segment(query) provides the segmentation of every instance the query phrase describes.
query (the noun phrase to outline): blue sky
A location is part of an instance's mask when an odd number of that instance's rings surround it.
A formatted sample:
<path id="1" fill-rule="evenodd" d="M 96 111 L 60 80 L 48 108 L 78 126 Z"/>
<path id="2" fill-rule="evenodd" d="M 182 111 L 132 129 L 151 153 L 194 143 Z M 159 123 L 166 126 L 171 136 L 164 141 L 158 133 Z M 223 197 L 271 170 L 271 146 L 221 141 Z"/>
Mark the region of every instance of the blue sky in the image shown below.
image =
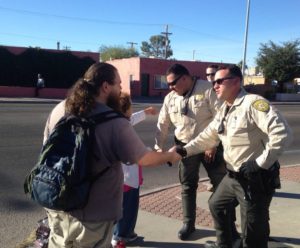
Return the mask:
<path id="1" fill-rule="evenodd" d="M 60 41 L 61 47 L 69 47 L 73 50 L 98 52 L 100 45 L 112 46 L 117 45 L 127 47 L 131 46 L 126 42 L 134 42 L 139 44 L 135 47 L 140 47 L 142 41 L 148 41 L 151 36 L 165 32 L 165 26 L 169 25 L 170 38 L 173 51 L 173 57 L 179 60 L 192 60 L 194 54 L 194 59 L 204 61 L 238 63 L 243 57 L 244 40 L 247 0 L 159 0 L 146 1 L 142 0 L 54 0 L 49 1 L 25 0 L 0 0 L 0 45 L 41 47 L 52 49 L 56 49 L 56 42 Z M 255 65 L 255 58 L 261 43 L 265 43 L 271 40 L 277 43 L 294 40 L 300 37 L 300 0 L 251 0 L 249 23 L 247 55 L 247 64 L 251 66 Z"/>

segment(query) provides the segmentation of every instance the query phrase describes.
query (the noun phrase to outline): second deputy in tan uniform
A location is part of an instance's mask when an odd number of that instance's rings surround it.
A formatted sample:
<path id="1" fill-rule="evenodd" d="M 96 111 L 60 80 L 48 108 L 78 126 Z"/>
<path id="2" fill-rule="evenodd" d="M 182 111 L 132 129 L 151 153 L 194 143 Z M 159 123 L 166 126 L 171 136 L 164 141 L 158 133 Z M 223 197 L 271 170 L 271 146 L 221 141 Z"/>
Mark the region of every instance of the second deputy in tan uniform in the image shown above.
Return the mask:
<path id="1" fill-rule="evenodd" d="M 193 80 L 188 70 L 183 66 L 179 64 L 173 64 L 167 71 L 167 81 L 169 86 L 172 91 L 166 96 L 158 118 L 155 149 L 158 150 L 163 150 L 168 136 L 169 128 L 175 126 L 175 144 L 184 145 L 196 137 L 199 132 L 203 131 L 206 126 L 211 122 L 221 104 L 217 99 L 215 92 L 213 91 L 211 83 L 203 80 Z M 182 188 L 183 226 L 178 233 L 178 237 L 183 240 L 187 239 L 190 234 L 195 230 L 196 206 L 196 197 L 199 178 L 199 167 L 202 162 L 215 189 L 226 173 L 225 166 L 222 155 L 222 151 L 211 148 L 204 152 L 196 152 L 194 156 L 181 160 L 179 164 L 179 177 Z M 234 231 L 236 232 L 235 227 L 233 222 Z"/>
<path id="2" fill-rule="evenodd" d="M 181 149 L 177 147 L 177 151 L 184 157 L 198 153 L 216 145 L 220 140 L 224 147 L 224 156 L 228 172 L 212 196 L 209 200 L 209 207 L 214 219 L 217 238 L 217 243 L 208 243 L 204 247 L 219 247 L 226 248 L 232 247 L 232 238 L 227 227 L 225 211 L 236 198 L 240 204 L 241 214 L 243 247 L 260 248 L 267 248 L 270 231 L 269 222 L 269 208 L 275 188 L 279 186 L 279 171 L 277 159 L 291 140 L 291 131 L 285 119 L 269 102 L 260 96 L 248 93 L 241 87 L 242 75 L 240 69 L 236 66 L 227 66 L 219 69 L 215 75 L 214 88 L 218 97 L 225 101 L 215 118 L 203 132 Z"/>

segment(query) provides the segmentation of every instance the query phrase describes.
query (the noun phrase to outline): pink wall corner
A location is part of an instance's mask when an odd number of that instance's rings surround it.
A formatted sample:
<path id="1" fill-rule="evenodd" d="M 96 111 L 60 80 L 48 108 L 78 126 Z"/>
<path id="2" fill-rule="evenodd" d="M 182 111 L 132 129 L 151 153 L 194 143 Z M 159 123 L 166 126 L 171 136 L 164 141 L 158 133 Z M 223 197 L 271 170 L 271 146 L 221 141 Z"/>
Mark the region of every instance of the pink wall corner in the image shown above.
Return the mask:
<path id="1" fill-rule="evenodd" d="M 130 87 L 130 75 L 134 76 L 133 77 L 133 85 L 137 84 L 140 80 L 140 58 L 138 57 L 133 57 L 135 58 L 130 58 L 118 59 L 109 61 L 105 61 L 110 64 L 111 64 L 117 68 L 121 78 L 122 84 L 121 82 L 122 90 L 123 91 L 131 94 L 133 93 L 137 93 L 137 87 L 135 87 L 133 91 Z"/>

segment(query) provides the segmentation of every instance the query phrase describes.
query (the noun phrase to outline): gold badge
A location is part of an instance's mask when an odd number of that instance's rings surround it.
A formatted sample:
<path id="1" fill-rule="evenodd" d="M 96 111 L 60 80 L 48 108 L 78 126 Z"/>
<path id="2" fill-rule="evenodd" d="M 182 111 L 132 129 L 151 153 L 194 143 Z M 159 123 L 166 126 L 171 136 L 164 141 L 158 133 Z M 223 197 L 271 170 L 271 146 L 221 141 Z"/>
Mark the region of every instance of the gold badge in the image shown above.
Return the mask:
<path id="1" fill-rule="evenodd" d="M 262 100 L 257 100 L 252 103 L 252 105 L 256 110 L 264 112 L 268 112 L 270 108 L 270 106 L 268 102 L 264 100 L 260 99 Z"/>
<path id="2" fill-rule="evenodd" d="M 199 94 L 194 97 L 197 99 L 195 100 L 200 101 L 204 98 L 203 94 Z"/>

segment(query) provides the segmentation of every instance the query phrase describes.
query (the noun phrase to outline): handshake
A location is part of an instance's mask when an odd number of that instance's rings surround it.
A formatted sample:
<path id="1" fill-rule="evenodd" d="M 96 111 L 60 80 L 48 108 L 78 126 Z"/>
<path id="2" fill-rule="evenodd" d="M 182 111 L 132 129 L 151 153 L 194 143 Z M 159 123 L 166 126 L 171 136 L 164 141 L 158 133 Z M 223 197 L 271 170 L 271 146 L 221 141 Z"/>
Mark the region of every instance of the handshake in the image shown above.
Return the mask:
<path id="1" fill-rule="evenodd" d="M 168 150 L 170 157 L 170 158 L 167 163 L 170 166 L 172 166 L 172 164 L 178 161 L 187 156 L 187 152 L 185 148 L 183 146 L 177 145 L 172 147 Z M 157 152 L 162 152 L 161 150 L 157 150 Z"/>

